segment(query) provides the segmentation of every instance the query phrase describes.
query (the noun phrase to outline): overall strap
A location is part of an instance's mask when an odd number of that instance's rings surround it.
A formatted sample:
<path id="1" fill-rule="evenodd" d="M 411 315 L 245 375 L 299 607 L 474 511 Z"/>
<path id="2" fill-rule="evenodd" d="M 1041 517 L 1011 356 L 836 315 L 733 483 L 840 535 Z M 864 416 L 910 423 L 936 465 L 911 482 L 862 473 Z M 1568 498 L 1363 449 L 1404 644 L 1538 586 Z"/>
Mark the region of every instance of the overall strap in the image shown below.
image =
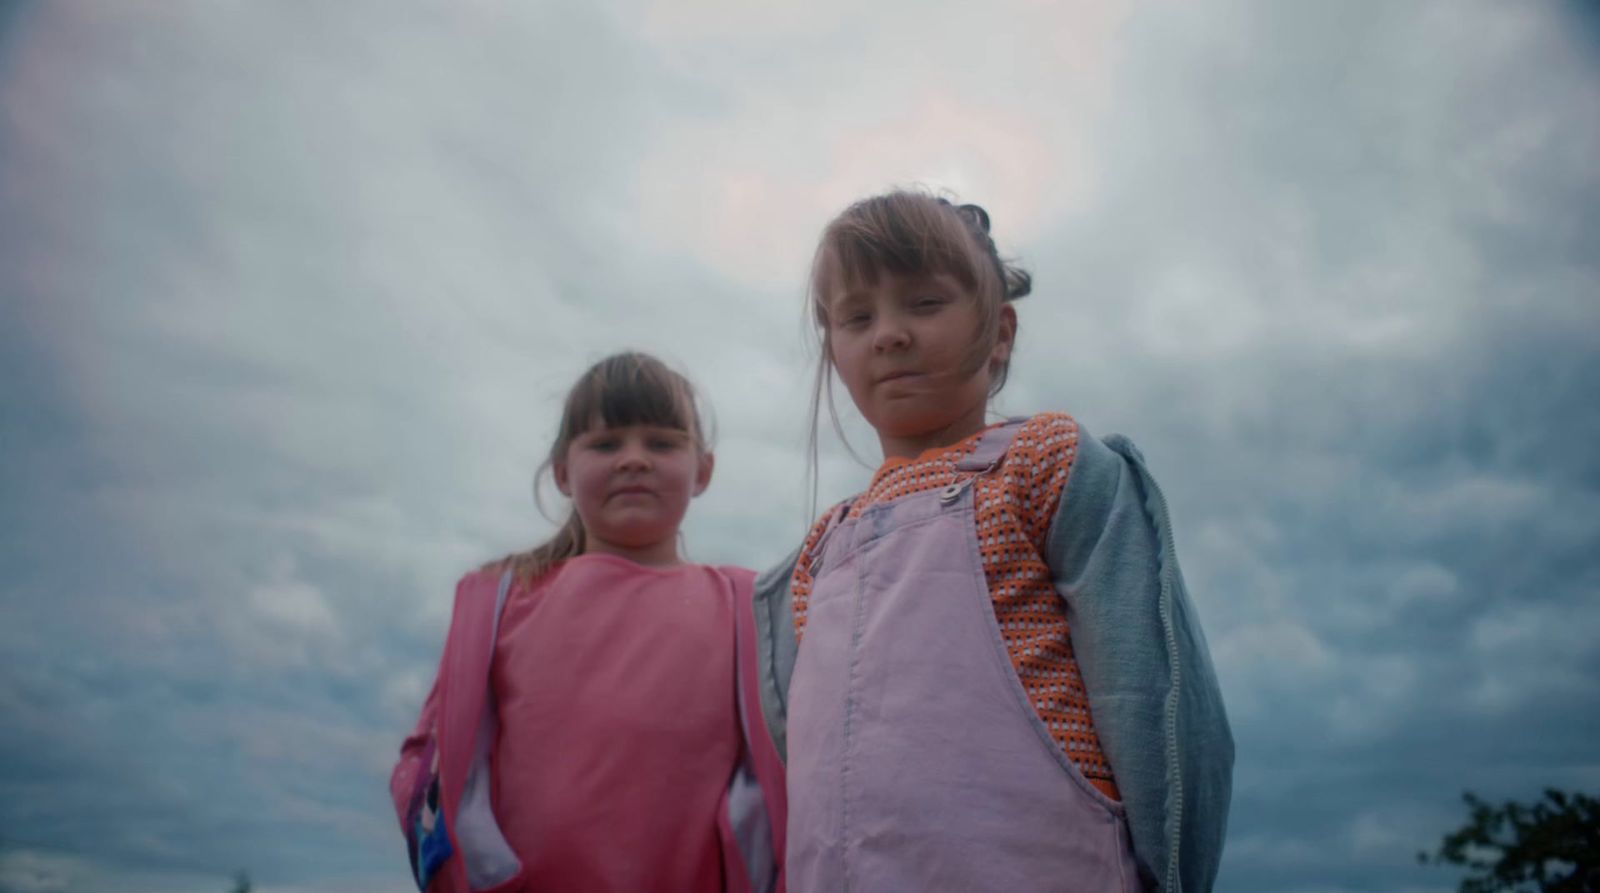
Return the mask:
<path id="1" fill-rule="evenodd" d="M 942 505 L 950 506 L 981 476 L 995 469 L 1004 457 L 1021 426 L 1027 418 L 1011 418 L 1003 424 L 983 432 L 973 452 L 956 463 L 956 470 L 963 472 L 974 472 L 944 488 L 940 493 L 939 500 Z"/>
<path id="2" fill-rule="evenodd" d="M 1020 428 L 1028 419 L 1024 417 L 1015 417 L 1009 419 L 1003 424 L 987 430 L 982 434 L 973 452 L 955 463 L 958 470 L 983 472 L 992 468 L 1004 457 Z"/>
<path id="3" fill-rule="evenodd" d="M 862 495 L 858 494 L 841 502 L 830 511 L 827 521 L 812 550 L 811 559 L 808 565 L 808 573 L 815 576 L 822 559 L 825 548 L 829 539 L 837 527 L 845 518 L 855 501 Z"/>

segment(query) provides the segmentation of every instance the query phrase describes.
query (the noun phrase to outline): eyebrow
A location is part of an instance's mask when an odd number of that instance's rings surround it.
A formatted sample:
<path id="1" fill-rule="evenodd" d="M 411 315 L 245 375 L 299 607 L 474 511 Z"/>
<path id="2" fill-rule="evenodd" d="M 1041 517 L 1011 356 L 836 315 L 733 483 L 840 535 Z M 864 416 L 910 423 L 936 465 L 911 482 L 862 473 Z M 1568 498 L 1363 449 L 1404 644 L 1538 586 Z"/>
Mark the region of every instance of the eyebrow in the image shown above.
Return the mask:
<path id="1" fill-rule="evenodd" d="M 686 430 L 674 427 L 657 425 L 642 425 L 641 427 L 648 433 L 655 436 L 668 437 L 682 439 L 689 439 L 690 433 Z"/>
<path id="2" fill-rule="evenodd" d="M 859 290 L 849 290 L 840 293 L 824 304 L 824 310 L 830 314 L 840 313 L 856 305 L 868 303 L 869 299 L 865 293 Z"/>

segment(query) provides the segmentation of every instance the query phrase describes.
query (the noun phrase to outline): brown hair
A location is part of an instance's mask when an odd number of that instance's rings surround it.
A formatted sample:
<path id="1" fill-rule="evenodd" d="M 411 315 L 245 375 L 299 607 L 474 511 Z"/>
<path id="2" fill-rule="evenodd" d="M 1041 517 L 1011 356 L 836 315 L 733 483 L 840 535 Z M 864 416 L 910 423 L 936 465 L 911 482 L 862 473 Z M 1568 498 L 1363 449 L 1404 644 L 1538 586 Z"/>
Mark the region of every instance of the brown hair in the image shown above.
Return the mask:
<path id="1" fill-rule="evenodd" d="M 644 424 L 688 431 L 697 449 L 705 451 L 709 445 L 694 389 L 688 379 L 651 355 L 632 351 L 611 355 L 594 364 L 580 376 L 566 396 L 558 434 L 535 476 L 535 497 L 538 501 L 539 482 L 562 460 L 574 439 L 597 426 L 607 428 Z M 583 524 L 575 509 L 569 508 L 566 519 L 551 538 L 534 548 L 508 556 L 485 567 L 511 568 L 520 582 L 532 581 L 566 558 L 583 554 L 587 546 Z"/>
<path id="2" fill-rule="evenodd" d="M 830 373 L 832 344 L 828 313 L 829 299 L 840 291 L 872 284 L 885 272 L 903 276 L 946 274 L 968 290 L 979 310 L 979 327 L 967 360 L 970 372 L 976 372 L 993 350 L 999 331 L 1000 307 L 1031 292 L 1031 274 L 1000 256 L 990 233 L 990 217 L 980 205 L 956 203 L 924 191 L 902 189 L 856 201 L 831 221 L 824 230 L 813 260 L 808 291 L 809 313 L 820 335 L 819 353 L 813 385 L 808 442 L 811 475 L 814 489 L 817 451 L 817 424 L 824 398 L 835 430 L 843 432 L 833 400 Z M 1005 385 L 1009 363 L 998 368 L 989 388 L 991 398 Z"/>

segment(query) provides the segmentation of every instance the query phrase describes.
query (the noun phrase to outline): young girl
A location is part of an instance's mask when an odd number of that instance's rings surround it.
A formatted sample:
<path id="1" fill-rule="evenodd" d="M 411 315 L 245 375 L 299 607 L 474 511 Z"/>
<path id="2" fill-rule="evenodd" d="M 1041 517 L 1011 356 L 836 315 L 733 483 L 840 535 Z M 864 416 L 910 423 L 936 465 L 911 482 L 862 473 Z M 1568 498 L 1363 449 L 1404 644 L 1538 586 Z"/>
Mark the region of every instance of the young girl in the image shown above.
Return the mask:
<path id="1" fill-rule="evenodd" d="M 881 442 L 884 460 L 866 491 L 826 512 L 791 558 L 756 582 L 764 715 L 788 766 L 787 882 L 791 893 L 850 891 L 1208 891 L 1216 874 L 1229 802 L 1233 746 L 1208 651 L 1178 570 L 1164 501 L 1135 447 L 1118 436 L 1099 441 L 1064 413 L 986 424 L 987 403 L 1005 380 L 1018 322 L 1012 302 L 1031 290 L 1030 276 L 998 258 L 984 210 L 913 192 L 895 192 L 853 204 L 826 228 L 814 260 L 810 299 L 822 346 L 812 411 L 813 437 L 824 383 L 836 372 Z"/>
<path id="2" fill-rule="evenodd" d="M 748 570 L 685 563 L 679 551 L 679 527 L 690 500 L 707 488 L 713 468 L 689 382 L 650 356 L 624 352 L 596 363 L 572 387 L 546 466 L 573 509 L 565 525 L 545 544 L 485 567 L 461 579 L 438 675 L 391 778 L 391 790 L 419 888 L 437 893 L 477 891 L 681 891 L 689 893 L 781 890 L 784 794 L 781 764 L 759 716 Z"/>

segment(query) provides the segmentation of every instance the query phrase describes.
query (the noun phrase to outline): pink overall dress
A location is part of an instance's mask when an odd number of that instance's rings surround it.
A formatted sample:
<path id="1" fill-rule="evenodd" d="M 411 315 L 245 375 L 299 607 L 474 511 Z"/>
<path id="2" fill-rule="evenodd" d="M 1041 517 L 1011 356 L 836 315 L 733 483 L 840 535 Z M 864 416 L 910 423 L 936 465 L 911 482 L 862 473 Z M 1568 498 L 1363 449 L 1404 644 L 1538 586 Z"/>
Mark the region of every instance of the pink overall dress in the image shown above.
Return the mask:
<path id="1" fill-rule="evenodd" d="M 1078 891 L 1136 893 L 1139 885 L 1122 807 L 1091 786 L 1049 735 L 1015 673 L 996 620 L 976 538 L 973 478 L 997 468 L 1018 426 L 992 428 L 956 467 L 967 474 L 956 484 L 869 507 L 857 518 L 844 521 L 841 507 L 816 550 L 820 558 L 790 688 L 787 881 L 791 893 L 852 893 L 856 891 Z"/>

